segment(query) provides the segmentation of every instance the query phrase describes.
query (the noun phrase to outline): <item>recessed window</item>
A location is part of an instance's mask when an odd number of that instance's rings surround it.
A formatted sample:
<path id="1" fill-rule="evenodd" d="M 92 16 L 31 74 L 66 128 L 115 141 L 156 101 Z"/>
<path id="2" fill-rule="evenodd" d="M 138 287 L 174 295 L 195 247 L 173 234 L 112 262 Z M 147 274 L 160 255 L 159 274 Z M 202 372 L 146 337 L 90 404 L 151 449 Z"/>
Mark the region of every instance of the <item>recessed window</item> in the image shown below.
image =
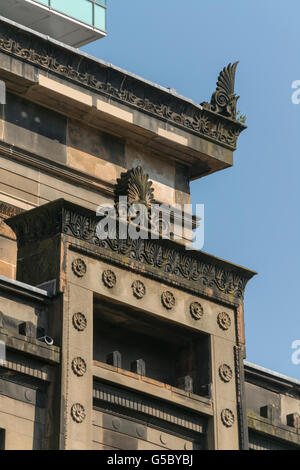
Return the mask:
<path id="1" fill-rule="evenodd" d="M 203 396 L 209 396 L 210 373 L 209 368 L 210 359 L 209 336 L 201 333 L 192 331 L 175 325 L 163 319 L 159 320 L 144 312 L 136 311 L 127 307 L 105 302 L 95 296 L 94 307 L 94 360 L 112 365 L 118 368 L 139 374 L 184 390 Z"/>

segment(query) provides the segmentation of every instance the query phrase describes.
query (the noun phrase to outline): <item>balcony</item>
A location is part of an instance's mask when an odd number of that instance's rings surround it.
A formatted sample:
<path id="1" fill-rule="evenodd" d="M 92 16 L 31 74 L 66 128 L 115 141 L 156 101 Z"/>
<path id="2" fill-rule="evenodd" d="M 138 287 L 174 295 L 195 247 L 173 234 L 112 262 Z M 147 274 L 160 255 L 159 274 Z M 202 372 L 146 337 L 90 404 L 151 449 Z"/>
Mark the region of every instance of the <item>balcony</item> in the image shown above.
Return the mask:
<path id="1" fill-rule="evenodd" d="M 106 0 L 7 0 L 0 3 L 0 15 L 22 25 L 51 37 L 65 44 L 75 47 L 80 47 L 84 45 L 106 36 Z"/>

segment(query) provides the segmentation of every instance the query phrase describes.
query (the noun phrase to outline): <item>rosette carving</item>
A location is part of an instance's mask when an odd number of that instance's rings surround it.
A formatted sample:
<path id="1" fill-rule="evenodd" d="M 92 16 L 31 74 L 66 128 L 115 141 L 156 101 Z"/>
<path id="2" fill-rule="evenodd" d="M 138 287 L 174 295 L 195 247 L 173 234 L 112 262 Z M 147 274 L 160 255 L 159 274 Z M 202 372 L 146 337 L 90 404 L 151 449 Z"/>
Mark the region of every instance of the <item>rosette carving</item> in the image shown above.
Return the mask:
<path id="1" fill-rule="evenodd" d="M 102 277 L 103 282 L 105 286 L 109 288 L 113 288 L 116 284 L 117 279 L 115 274 L 114 272 L 110 270 L 107 270 L 103 272 Z"/>
<path id="2" fill-rule="evenodd" d="M 230 328 L 231 324 L 231 319 L 228 313 L 224 312 L 220 312 L 218 315 L 217 320 L 219 327 L 224 330 L 228 330 Z"/>
<path id="3" fill-rule="evenodd" d="M 229 409 L 223 409 L 221 413 L 221 419 L 224 426 L 228 427 L 228 428 L 233 426 L 235 419 L 233 412 Z"/>
<path id="4" fill-rule="evenodd" d="M 73 359 L 72 364 L 72 369 L 74 373 L 75 374 L 80 377 L 81 377 L 86 373 L 87 367 L 86 363 L 84 359 L 80 357 L 77 357 Z"/>
<path id="5" fill-rule="evenodd" d="M 219 368 L 219 373 L 220 377 L 223 382 L 228 383 L 232 380 L 233 374 L 231 367 L 227 364 L 222 364 Z"/>
<path id="6" fill-rule="evenodd" d="M 194 302 L 190 304 L 190 312 L 193 318 L 197 320 L 199 320 L 203 317 L 204 311 L 202 305 L 198 302 Z"/>
<path id="7" fill-rule="evenodd" d="M 167 309 L 170 310 L 174 307 L 176 302 L 173 293 L 169 291 L 165 291 L 164 293 L 163 291 L 161 298 L 163 306 Z"/>
<path id="8" fill-rule="evenodd" d="M 84 331 L 87 325 L 87 320 L 84 314 L 78 312 L 73 315 L 72 320 L 74 328 L 81 332 L 82 331 Z"/>
<path id="9" fill-rule="evenodd" d="M 139 299 L 143 298 L 146 293 L 146 288 L 143 282 L 139 280 L 135 280 L 137 281 L 134 281 L 131 287 L 132 287 L 132 290 L 135 297 Z"/>
<path id="10" fill-rule="evenodd" d="M 84 406 L 79 403 L 75 403 L 77 404 L 73 404 L 71 410 L 71 415 L 74 421 L 78 422 L 76 423 L 81 423 L 85 420 L 86 416 L 86 414 Z"/>
<path id="11" fill-rule="evenodd" d="M 82 259 L 78 258 L 72 262 L 72 269 L 73 271 L 76 276 L 81 278 L 82 277 L 86 274 L 87 270 L 87 268 L 86 264 Z"/>

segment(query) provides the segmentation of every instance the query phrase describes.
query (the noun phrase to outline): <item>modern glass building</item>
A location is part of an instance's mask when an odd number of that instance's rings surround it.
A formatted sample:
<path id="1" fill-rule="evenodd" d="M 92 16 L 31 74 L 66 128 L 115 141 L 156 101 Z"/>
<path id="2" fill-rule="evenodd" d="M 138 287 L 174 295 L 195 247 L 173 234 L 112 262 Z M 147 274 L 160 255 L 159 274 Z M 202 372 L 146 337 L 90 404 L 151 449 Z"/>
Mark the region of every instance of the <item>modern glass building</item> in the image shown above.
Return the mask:
<path id="1" fill-rule="evenodd" d="M 75 47 L 79 47 L 102 37 L 106 36 L 106 16 L 107 0 L 1 0 L 0 5 L 0 15 L 51 37 L 64 43 Z"/>

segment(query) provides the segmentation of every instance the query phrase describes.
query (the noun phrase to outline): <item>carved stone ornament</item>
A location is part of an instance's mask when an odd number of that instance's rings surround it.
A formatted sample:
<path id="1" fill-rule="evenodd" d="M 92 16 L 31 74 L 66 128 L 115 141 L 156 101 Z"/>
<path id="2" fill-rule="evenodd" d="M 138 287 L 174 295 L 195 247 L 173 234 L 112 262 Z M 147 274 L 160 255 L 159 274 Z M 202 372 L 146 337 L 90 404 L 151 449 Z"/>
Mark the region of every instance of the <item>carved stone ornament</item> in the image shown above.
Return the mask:
<path id="1" fill-rule="evenodd" d="M 219 327 L 224 330 L 228 330 L 230 328 L 231 324 L 231 319 L 228 313 L 224 312 L 220 312 L 222 313 L 219 313 L 217 319 Z"/>
<path id="2" fill-rule="evenodd" d="M 219 368 L 219 373 L 220 377 L 223 382 L 228 383 L 232 380 L 233 374 L 233 372 L 231 368 L 228 364 L 222 364 Z"/>
<path id="3" fill-rule="evenodd" d="M 86 273 L 87 272 L 87 268 L 86 264 L 82 259 L 78 258 L 72 262 L 72 269 L 75 275 L 80 278 L 84 276 Z"/>
<path id="4" fill-rule="evenodd" d="M 94 212 L 64 200 L 58 200 L 47 204 L 31 211 L 27 211 L 22 214 L 8 220 L 7 224 L 15 231 L 20 247 L 39 241 L 41 236 L 46 239 L 56 235 L 60 233 L 74 238 L 88 245 L 90 249 L 103 260 L 111 259 L 114 264 L 126 269 L 130 266 L 134 265 L 141 275 L 145 274 L 156 280 L 178 288 L 187 290 L 194 296 L 204 296 L 222 301 L 233 306 L 240 305 L 243 299 L 246 283 L 257 273 L 217 259 L 203 252 L 185 250 L 181 245 L 170 240 L 140 239 L 126 238 L 128 239 L 114 238 L 100 239 L 97 234 L 98 219 Z"/>
<path id="5" fill-rule="evenodd" d="M 223 409 L 221 413 L 221 419 L 224 426 L 228 427 L 228 428 L 233 426 L 235 419 L 233 412 L 229 409 Z"/>
<path id="6" fill-rule="evenodd" d="M 170 310 L 174 307 L 175 307 L 175 302 L 176 304 L 175 298 L 172 292 L 168 291 L 164 291 L 166 292 L 163 292 L 161 298 L 163 306 L 167 309 Z"/>
<path id="7" fill-rule="evenodd" d="M 74 314 L 72 319 L 74 328 L 81 332 L 82 331 L 84 331 L 87 325 L 87 320 L 84 314 L 78 312 Z"/>
<path id="8" fill-rule="evenodd" d="M 78 422 L 76 423 L 81 423 L 85 420 L 86 416 L 86 414 L 84 406 L 79 403 L 75 403 L 77 404 L 73 404 L 71 410 L 71 415 L 74 421 Z"/>
<path id="9" fill-rule="evenodd" d="M 133 204 L 142 204 L 150 209 L 152 203 L 154 203 L 154 199 L 153 195 L 154 189 L 152 185 L 153 183 L 149 179 L 149 175 L 144 172 L 142 166 L 138 166 L 135 168 L 133 168 L 124 173 L 123 172 L 118 180 L 117 178 L 117 183 L 115 187 L 115 200 L 117 204 L 120 196 L 126 196 L 129 206 Z"/>
<path id="10" fill-rule="evenodd" d="M 112 419 L 112 427 L 117 431 L 119 431 L 121 427 L 121 421 L 120 419 L 115 417 L 115 418 Z"/>
<path id="11" fill-rule="evenodd" d="M 194 302 L 190 304 L 190 312 L 193 318 L 197 320 L 199 320 L 203 317 L 204 311 L 202 305 L 198 302 Z"/>
<path id="12" fill-rule="evenodd" d="M 73 359 L 72 364 L 72 369 L 75 375 L 81 377 L 86 373 L 87 367 L 86 363 L 84 359 L 80 357 L 77 357 Z"/>
<path id="13" fill-rule="evenodd" d="M 102 275 L 102 279 L 105 286 L 109 288 L 113 288 L 116 284 L 117 279 L 115 274 L 113 271 L 109 270 L 105 270 Z"/>
<path id="14" fill-rule="evenodd" d="M 235 75 L 238 62 L 233 63 L 235 64 L 230 64 L 221 71 L 218 78 L 216 91 L 213 93 L 210 104 L 203 103 L 204 107 L 208 108 L 217 113 L 236 120 L 236 105 L 239 98 L 234 92 L 235 82 Z"/>
<path id="15" fill-rule="evenodd" d="M 3 218 L 8 218 L 13 217 L 23 212 L 23 209 L 21 209 L 7 203 L 0 202 L 0 217 Z"/>
<path id="16" fill-rule="evenodd" d="M 70 50 L 64 50 L 63 54 L 58 46 L 45 41 L 39 37 L 34 37 L 16 27 L 2 23 L 0 27 L 0 51 L 23 62 L 28 63 L 47 72 L 89 89 L 98 94 L 125 104 L 182 128 L 234 148 L 239 134 L 246 127 L 226 119 L 228 112 L 218 116 L 211 115 L 209 108 L 201 110 L 200 106 L 192 103 L 188 105 L 176 96 L 153 87 L 146 83 L 127 75 L 126 73 L 104 64 L 100 64 L 89 58 L 78 54 Z M 225 91 L 231 90 L 224 79 L 228 75 L 232 78 L 232 69 L 224 73 L 219 79 L 220 83 L 217 88 L 225 87 Z M 207 126 L 200 125 L 203 119 L 207 120 Z M 219 103 L 220 99 L 215 98 L 215 101 Z M 221 106 L 221 111 L 225 108 Z"/>
<path id="17" fill-rule="evenodd" d="M 142 281 L 138 280 L 137 280 L 132 283 L 132 290 L 135 297 L 139 299 L 143 298 L 146 293 L 146 289 L 145 285 Z"/>

